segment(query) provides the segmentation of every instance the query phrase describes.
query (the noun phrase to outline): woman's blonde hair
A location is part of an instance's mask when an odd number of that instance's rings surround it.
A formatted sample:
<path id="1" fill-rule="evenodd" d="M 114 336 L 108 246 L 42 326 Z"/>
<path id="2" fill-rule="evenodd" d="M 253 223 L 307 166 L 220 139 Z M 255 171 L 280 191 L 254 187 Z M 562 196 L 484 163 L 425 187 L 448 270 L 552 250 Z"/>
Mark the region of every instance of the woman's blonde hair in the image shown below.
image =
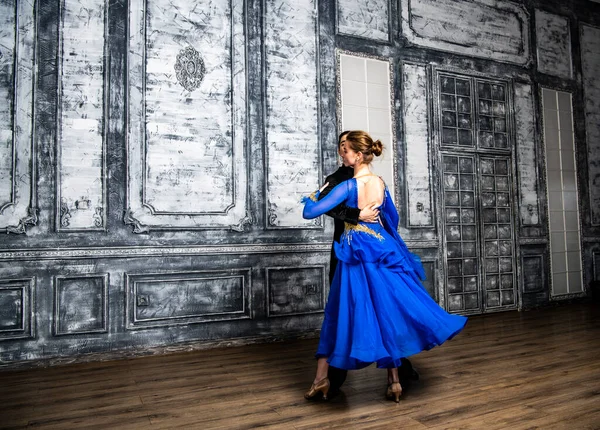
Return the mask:
<path id="1" fill-rule="evenodd" d="M 367 132 L 360 130 L 349 132 L 346 136 L 346 145 L 354 151 L 362 153 L 363 157 L 363 162 L 369 165 L 372 161 L 374 156 L 381 156 L 383 149 L 383 143 L 379 140 L 373 140 Z"/>

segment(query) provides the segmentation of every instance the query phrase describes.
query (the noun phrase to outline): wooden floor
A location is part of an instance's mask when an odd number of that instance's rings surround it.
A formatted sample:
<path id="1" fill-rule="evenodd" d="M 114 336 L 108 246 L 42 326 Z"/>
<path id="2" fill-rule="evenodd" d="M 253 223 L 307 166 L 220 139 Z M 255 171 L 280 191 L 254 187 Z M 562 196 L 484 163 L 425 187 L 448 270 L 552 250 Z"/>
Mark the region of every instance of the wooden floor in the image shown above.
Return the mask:
<path id="1" fill-rule="evenodd" d="M 472 317 L 464 331 L 457 338 L 440 347 L 411 358 L 422 378 L 403 395 L 399 404 L 384 401 L 385 371 L 372 367 L 350 373 L 342 393 L 328 402 L 308 402 L 302 398 L 312 379 L 315 365 L 312 357 L 317 340 L 308 340 L 130 359 L 99 363 L 72 364 L 50 368 L 0 372 L 0 428 L 87 429 L 167 428 L 209 429 L 213 428 L 236 429 L 261 427 L 287 429 L 337 428 L 438 429 L 600 429 L 600 305 L 565 305 L 557 308 Z"/>

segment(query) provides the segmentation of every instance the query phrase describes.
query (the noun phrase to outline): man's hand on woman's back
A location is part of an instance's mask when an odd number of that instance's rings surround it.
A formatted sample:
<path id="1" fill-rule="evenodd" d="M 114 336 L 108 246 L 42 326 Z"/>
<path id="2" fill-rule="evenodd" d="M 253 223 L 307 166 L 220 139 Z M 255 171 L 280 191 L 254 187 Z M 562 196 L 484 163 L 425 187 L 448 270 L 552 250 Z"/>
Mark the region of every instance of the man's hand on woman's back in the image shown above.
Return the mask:
<path id="1" fill-rule="evenodd" d="M 373 223 L 378 222 L 379 218 L 379 212 L 378 205 L 376 202 L 372 202 L 360 210 L 359 220 L 364 222 Z"/>

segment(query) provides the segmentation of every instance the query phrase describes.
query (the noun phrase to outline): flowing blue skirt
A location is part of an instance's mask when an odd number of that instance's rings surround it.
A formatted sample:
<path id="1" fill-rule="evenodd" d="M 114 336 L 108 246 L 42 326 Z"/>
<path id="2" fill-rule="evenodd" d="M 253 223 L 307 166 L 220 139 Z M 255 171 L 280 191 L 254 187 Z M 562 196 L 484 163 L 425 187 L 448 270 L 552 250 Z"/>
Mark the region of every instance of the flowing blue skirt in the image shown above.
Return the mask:
<path id="1" fill-rule="evenodd" d="M 346 230 L 339 243 L 333 244 L 339 261 L 330 290 L 316 356 L 327 357 L 330 365 L 343 369 L 361 369 L 375 362 L 379 368 L 399 367 L 401 358 L 410 356 L 438 345 L 458 334 L 464 327 L 467 321 L 466 317 L 447 313 L 432 299 L 422 285 L 420 279 L 424 273 L 418 257 L 410 253 L 402 241 L 391 237 L 380 224 L 359 224 L 358 228 Z"/>

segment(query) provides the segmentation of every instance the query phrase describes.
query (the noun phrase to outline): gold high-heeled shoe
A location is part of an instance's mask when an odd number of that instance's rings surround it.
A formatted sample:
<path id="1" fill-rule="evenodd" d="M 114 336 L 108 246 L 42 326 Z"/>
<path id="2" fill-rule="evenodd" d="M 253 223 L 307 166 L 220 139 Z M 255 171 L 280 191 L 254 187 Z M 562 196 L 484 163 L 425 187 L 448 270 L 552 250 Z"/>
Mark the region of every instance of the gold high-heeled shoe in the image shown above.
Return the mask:
<path id="1" fill-rule="evenodd" d="M 330 387 L 330 382 L 328 378 L 324 378 L 316 384 L 312 384 L 310 390 L 303 395 L 307 399 L 313 399 L 320 391 L 323 395 L 321 399 L 326 400 L 328 399 L 327 395 Z"/>
<path id="2" fill-rule="evenodd" d="M 397 403 L 399 403 L 399 400 L 402 393 L 402 388 L 399 382 L 391 382 L 393 383 L 389 384 L 386 392 L 386 398 L 389 400 L 393 400 Z"/>

